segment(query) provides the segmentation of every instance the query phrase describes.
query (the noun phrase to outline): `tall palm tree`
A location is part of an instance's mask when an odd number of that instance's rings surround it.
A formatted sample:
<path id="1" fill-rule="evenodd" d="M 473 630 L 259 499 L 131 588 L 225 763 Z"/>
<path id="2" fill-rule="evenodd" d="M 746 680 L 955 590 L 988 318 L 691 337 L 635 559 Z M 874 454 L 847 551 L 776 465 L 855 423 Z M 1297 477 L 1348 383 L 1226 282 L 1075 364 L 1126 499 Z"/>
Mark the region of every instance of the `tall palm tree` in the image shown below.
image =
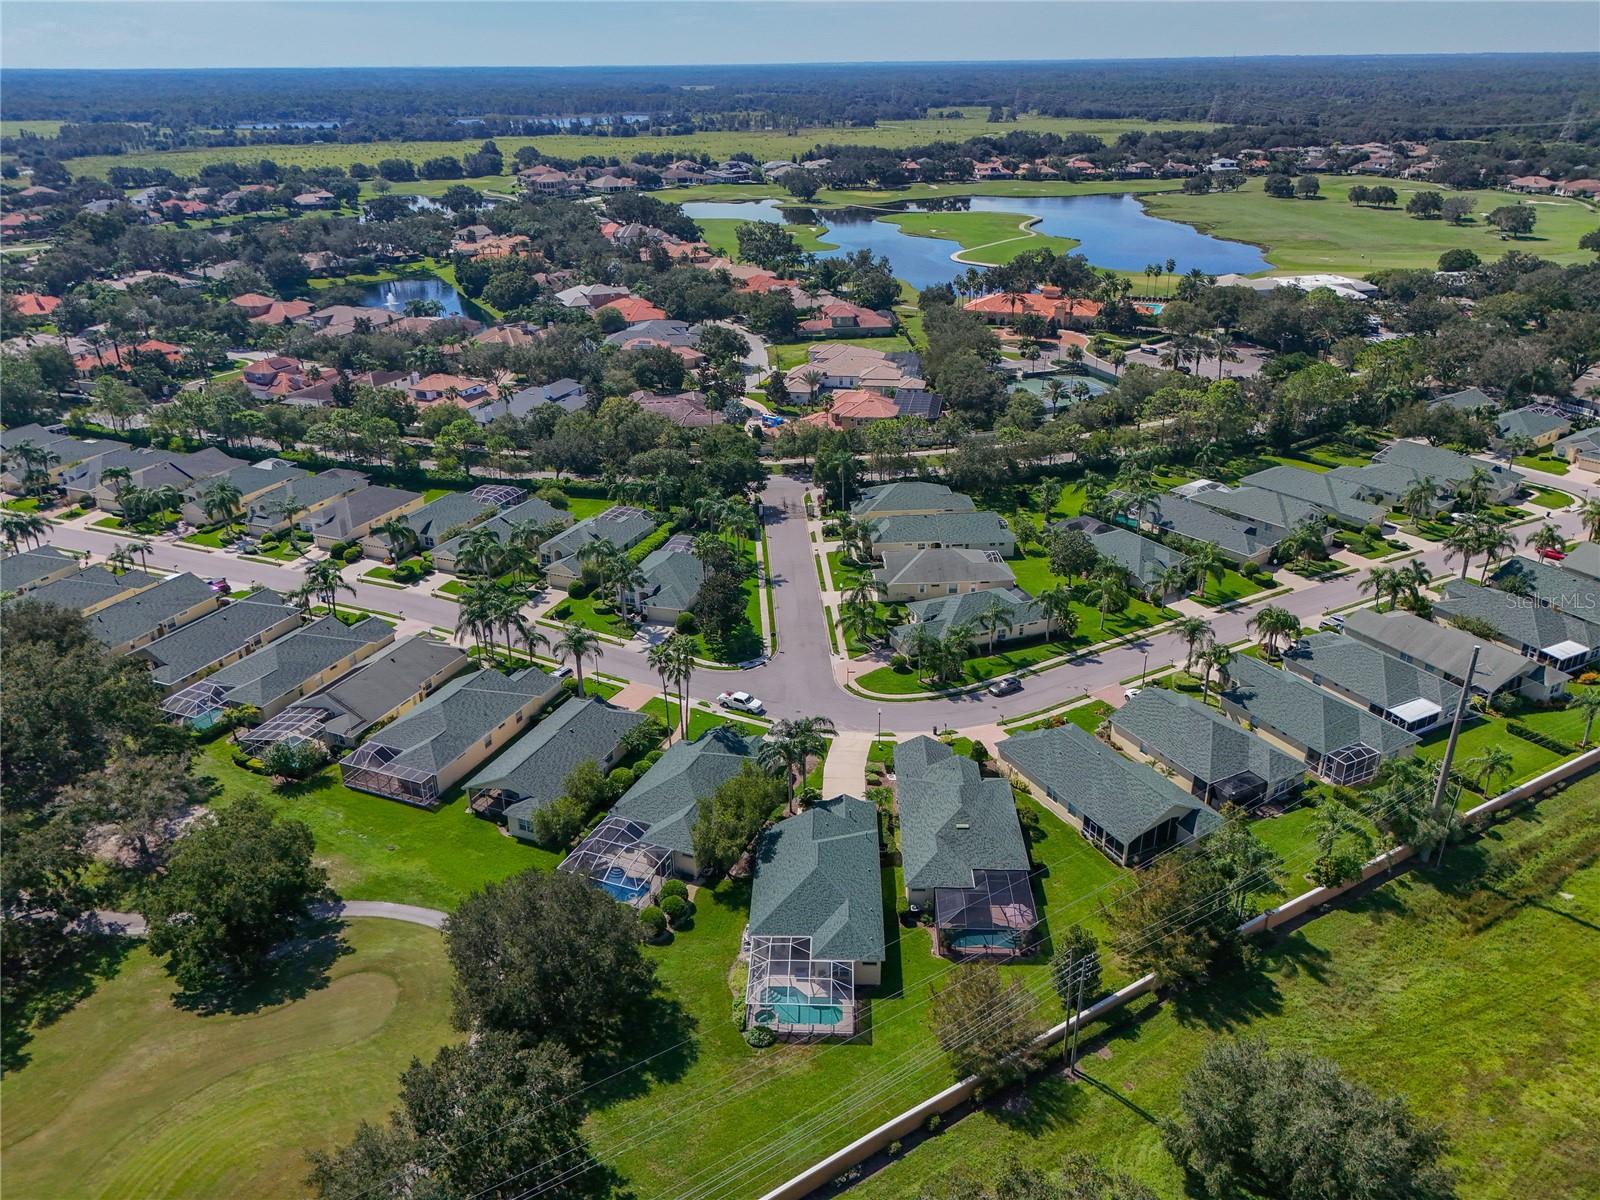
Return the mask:
<path id="1" fill-rule="evenodd" d="M 1538 552 L 1540 557 L 1547 557 L 1551 554 L 1564 551 L 1566 543 L 1565 538 L 1553 524 L 1545 523 L 1532 532 L 1526 539 L 1525 544 Z"/>
<path id="2" fill-rule="evenodd" d="M 122 492 L 131 482 L 132 472 L 127 466 L 112 466 L 104 469 L 100 474 L 100 483 L 110 488 L 119 508 L 123 507 L 122 502 Z"/>
<path id="3" fill-rule="evenodd" d="M 548 645 L 550 640 L 534 628 L 523 612 L 527 597 L 517 588 L 492 583 L 489 604 L 489 615 L 495 627 L 504 635 L 508 658 L 516 642 L 521 642 L 531 659 L 535 645 Z"/>
<path id="4" fill-rule="evenodd" d="M 1491 745 L 1479 754 L 1462 764 L 1466 774 L 1474 780 L 1480 793 L 1487 796 L 1493 779 L 1510 775 L 1515 768 L 1515 761 L 1509 750 L 1499 745 Z"/>
<path id="5" fill-rule="evenodd" d="M 977 614 L 974 622 L 976 626 L 987 634 L 987 654 L 992 656 L 994 652 L 994 644 L 998 631 L 1009 628 L 1012 620 L 1012 610 L 996 597 L 991 597 L 988 605 Z"/>
<path id="6" fill-rule="evenodd" d="M 838 731 L 831 719 L 821 716 L 778 720 L 764 739 L 758 753 L 758 762 L 774 774 L 782 773 L 787 787 L 790 807 L 794 804 L 799 781 L 803 780 L 808 760 L 826 753 L 827 739 Z"/>
<path id="7" fill-rule="evenodd" d="M 1438 486 L 1430 476 L 1416 481 L 1403 492 L 1399 501 L 1400 508 L 1415 522 L 1419 522 L 1432 514 L 1437 506 Z"/>
<path id="8" fill-rule="evenodd" d="M 207 520 L 224 526 L 223 533 L 231 529 L 234 519 L 240 510 L 243 498 L 240 489 L 226 478 L 218 478 L 209 483 L 202 492 L 200 498 L 202 509 Z"/>
<path id="9" fill-rule="evenodd" d="M 697 666 L 692 639 L 685 636 L 674 635 L 667 640 L 672 643 L 671 664 L 671 676 L 678 688 L 681 730 L 684 739 L 688 739 L 689 717 L 689 700 L 687 688 Z"/>
<path id="10" fill-rule="evenodd" d="M 115 545 L 113 549 L 107 556 L 107 564 L 115 573 L 120 575 L 130 569 L 133 564 L 133 552 L 129 546 L 120 543 Z"/>
<path id="11" fill-rule="evenodd" d="M 577 692 L 580 699 L 585 696 L 583 665 L 586 658 L 597 663 L 602 653 L 601 639 L 594 632 L 578 624 L 570 622 L 563 626 L 560 636 L 554 640 L 553 649 L 558 659 L 573 665 L 577 686 Z"/>
<path id="12" fill-rule="evenodd" d="M 420 544 L 417 532 L 405 518 L 396 516 L 388 519 L 374 526 L 372 532 L 382 539 L 389 548 L 391 558 L 397 563 L 403 561 L 415 547 Z"/>
<path id="13" fill-rule="evenodd" d="M 885 631 L 886 623 L 878 614 L 874 604 L 870 602 L 856 602 L 847 597 L 841 605 L 841 624 L 848 638 L 863 644 L 874 642 Z"/>
<path id="14" fill-rule="evenodd" d="M 1579 510 L 1582 525 L 1591 540 L 1600 540 L 1600 497 L 1590 496 L 1583 500 Z"/>
<path id="15" fill-rule="evenodd" d="M 1057 626 L 1069 640 L 1075 634 L 1077 625 L 1077 613 L 1072 607 L 1072 597 L 1069 589 L 1059 584 L 1041 592 L 1035 599 L 1036 606 L 1044 613 L 1046 623 L 1045 640 L 1050 641 Z"/>
<path id="16" fill-rule="evenodd" d="M 1198 615 L 1182 618 L 1174 627 L 1174 632 L 1184 641 L 1186 648 L 1185 671 L 1192 674 L 1197 655 L 1216 643 L 1215 634 L 1209 622 Z"/>
<path id="17" fill-rule="evenodd" d="M 285 535 L 291 554 L 300 554 L 298 518 L 304 513 L 305 509 L 303 504 L 292 491 L 275 505 L 275 513 L 285 524 Z"/>
<path id="18" fill-rule="evenodd" d="M 1398 573 L 1392 568 L 1376 566 L 1370 568 L 1366 577 L 1361 581 L 1359 588 L 1363 593 L 1371 592 L 1377 601 L 1380 611 L 1382 602 L 1386 597 L 1393 608 L 1399 593 Z"/>
<path id="19" fill-rule="evenodd" d="M 926 676 L 931 659 L 938 653 L 940 639 L 923 624 L 919 622 L 913 626 L 906 640 L 905 647 L 906 653 L 919 679 Z"/>
<path id="20" fill-rule="evenodd" d="M 1198 657 L 1202 670 L 1202 702 L 1208 702 L 1210 684 L 1214 674 L 1218 682 L 1219 691 L 1226 686 L 1229 676 L 1229 666 L 1232 660 L 1232 651 L 1225 644 L 1215 644 L 1204 650 Z"/>
<path id="21" fill-rule="evenodd" d="M 504 547 L 497 531 L 485 526 L 478 526 L 468 531 L 464 536 L 458 555 L 458 562 L 467 572 L 489 578 L 499 576 Z"/>
<path id="22" fill-rule="evenodd" d="M 481 644 L 488 640 L 491 655 L 494 649 L 493 633 L 494 599 L 491 587 L 482 581 L 474 581 L 467 586 L 458 598 L 456 632 L 457 637 L 464 636 Z"/>
<path id="23" fill-rule="evenodd" d="M 1447 563 L 1454 559 L 1460 562 L 1460 578 L 1465 581 L 1472 559 L 1478 554 L 1481 531 L 1476 522 L 1456 524 L 1444 541 L 1445 552 L 1444 556 Z"/>
<path id="24" fill-rule="evenodd" d="M 1277 657 L 1277 648 L 1280 638 L 1289 643 L 1298 634 L 1300 626 L 1298 616 L 1281 606 L 1267 605 L 1258 610 L 1247 623 L 1247 627 L 1257 634 L 1261 645 L 1269 657 Z"/>
<path id="25" fill-rule="evenodd" d="M 1479 550 L 1484 556 L 1482 581 L 1486 582 L 1491 567 L 1501 558 L 1515 551 L 1517 544 L 1516 536 L 1508 530 L 1497 526 L 1486 524 L 1479 541 Z"/>
<path id="26" fill-rule="evenodd" d="M 1201 543 L 1189 554 L 1186 566 L 1187 575 L 1192 582 L 1194 599 L 1203 599 L 1208 579 L 1222 580 L 1227 570 L 1226 561 L 1216 547 L 1209 543 Z"/>
<path id="27" fill-rule="evenodd" d="M 308 563 L 304 573 L 304 587 L 327 604 L 332 614 L 337 618 L 339 614 L 338 605 L 338 594 L 342 591 L 354 596 L 355 588 L 345 580 L 341 572 L 342 564 L 336 559 L 327 558 Z"/>
<path id="28" fill-rule="evenodd" d="M 1492 490 L 1492 478 L 1487 470 L 1480 466 L 1474 466 L 1468 478 L 1458 485 L 1457 494 L 1462 506 L 1471 512 L 1477 513 L 1487 506 Z"/>
<path id="29" fill-rule="evenodd" d="M 36 513 L 22 513 L 9 511 L 0 516 L 0 535 L 11 549 L 15 550 L 19 542 L 26 541 L 30 546 L 43 540 L 50 527 L 48 522 Z"/>
<path id="30" fill-rule="evenodd" d="M 1418 559 L 1414 559 L 1396 569 L 1395 580 L 1397 585 L 1404 597 L 1403 602 L 1404 606 L 1418 612 L 1423 606 L 1423 592 L 1432 582 L 1432 572 Z"/>
<path id="31" fill-rule="evenodd" d="M 676 723 L 671 718 L 671 702 L 670 683 L 673 673 L 673 663 L 675 652 L 674 640 L 682 635 L 673 633 L 647 650 L 646 658 L 649 665 L 657 672 L 662 688 L 663 710 L 668 730 L 668 739 L 669 745 Z"/>
<path id="32" fill-rule="evenodd" d="M 1590 740 L 1594 721 L 1600 713 L 1600 688 L 1592 687 L 1570 689 L 1569 694 L 1569 701 L 1584 713 L 1585 723 L 1582 745 L 1588 746 Z"/>

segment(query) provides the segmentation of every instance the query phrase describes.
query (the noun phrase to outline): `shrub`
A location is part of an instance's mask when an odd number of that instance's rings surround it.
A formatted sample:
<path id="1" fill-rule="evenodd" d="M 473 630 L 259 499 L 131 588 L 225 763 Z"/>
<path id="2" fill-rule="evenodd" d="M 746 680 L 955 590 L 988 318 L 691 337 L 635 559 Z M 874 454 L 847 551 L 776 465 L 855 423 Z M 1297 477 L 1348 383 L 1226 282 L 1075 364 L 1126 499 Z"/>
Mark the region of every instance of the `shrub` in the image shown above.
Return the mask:
<path id="1" fill-rule="evenodd" d="M 580 577 L 573 581 L 568 590 L 569 597 L 575 600 L 581 600 L 586 598 L 592 593 L 592 586 L 584 578 Z"/>
<path id="2" fill-rule="evenodd" d="M 593 607 L 595 612 L 599 615 L 611 615 L 615 610 L 615 606 L 608 600 L 597 600 Z"/>
<path id="3" fill-rule="evenodd" d="M 269 532 L 263 534 L 258 540 L 258 545 L 264 550 L 276 548 L 280 540 L 276 533 Z"/>
<path id="4" fill-rule="evenodd" d="M 631 769 L 624 767 L 618 767 L 609 772 L 607 780 L 618 796 L 627 791 L 634 783 L 636 778 L 635 774 Z"/>
<path id="5" fill-rule="evenodd" d="M 673 878 L 666 881 L 662 884 L 659 894 L 662 899 L 676 897 L 688 900 L 688 887 L 682 880 Z"/>
<path id="6" fill-rule="evenodd" d="M 678 615 L 674 623 L 675 631 L 682 634 L 693 634 L 697 629 L 697 622 L 693 612 L 685 610 Z"/>
<path id="7" fill-rule="evenodd" d="M 1361 532 L 1364 536 L 1370 539 L 1376 539 L 1381 537 L 1381 526 L 1369 523 L 1362 527 Z"/>
<path id="8" fill-rule="evenodd" d="M 881 808 L 889 807 L 893 800 L 893 793 L 891 789 L 881 786 L 871 786 L 867 788 L 865 797 L 868 801 Z"/>
<path id="9" fill-rule="evenodd" d="M 890 1157 L 897 1157 L 901 1152 L 903 1147 L 901 1141 L 897 1139 L 889 1143 L 886 1149 L 887 1153 Z"/>
<path id="10" fill-rule="evenodd" d="M 362 548 L 358 545 L 351 545 L 344 549 L 339 556 L 342 561 L 348 564 L 359 561 L 363 556 Z"/>
<path id="11" fill-rule="evenodd" d="M 1507 725 L 1507 731 L 1514 736 L 1538 746 L 1566 756 L 1577 754 L 1577 748 L 1512 720 Z"/>
<path id="12" fill-rule="evenodd" d="M 690 908 L 689 903 L 684 897 L 674 895 L 660 897 L 659 910 L 664 913 L 667 919 L 675 925 L 685 917 L 689 915 Z"/>
<path id="13" fill-rule="evenodd" d="M 762 1025 L 756 1025 L 746 1030 L 744 1037 L 750 1048 L 761 1049 L 772 1046 L 777 1041 L 776 1036 L 768 1026 Z"/>
<path id="14" fill-rule="evenodd" d="M 987 761 L 989 757 L 989 752 L 985 744 L 980 741 L 974 741 L 969 752 L 969 756 L 973 761 L 981 763 Z"/>
<path id="15" fill-rule="evenodd" d="M 659 748 L 651 751 L 642 757 L 635 774 L 641 775 L 656 763 L 661 758 L 663 751 Z"/>
<path id="16" fill-rule="evenodd" d="M 925 1130 L 931 1134 L 936 1133 L 941 1127 L 943 1122 L 940 1114 L 934 1113 L 928 1118 L 924 1125 Z"/>
<path id="17" fill-rule="evenodd" d="M 565 509 L 569 507 L 569 501 L 565 492 L 558 486 L 554 484 L 546 484 L 537 490 L 536 497 L 559 509 Z"/>
<path id="18" fill-rule="evenodd" d="M 895 654 L 891 656 L 889 664 L 892 670 L 899 673 L 905 673 L 909 668 L 909 661 L 905 655 L 901 654 Z"/>
<path id="19" fill-rule="evenodd" d="M 414 562 L 406 561 L 395 566 L 391 571 L 395 582 L 408 583 L 414 582 L 420 578 L 421 572 L 418 566 Z"/>
<path id="20" fill-rule="evenodd" d="M 648 906 L 639 912 L 638 919 L 646 931 L 648 936 L 653 938 L 661 936 L 666 930 L 667 920 L 666 916 L 662 910 L 655 906 Z"/>
<path id="21" fill-rule="evenodd" d="M 272 743 L 261 756 L 262 765 L 269 774 L 282 779 L 302 780 L 317 772 L 329 762 L 329 753 L 322 743 L 313 738 L 297 743 L 282 741 Z"/>
<path id="22" fill-rule="evenodd" d="M 561 686 L 564 693 L 569 696 L 574 696 L 577 694 L 578 686 L 576 678 L 572 676 L 568 676 L 562 680 Z"/>

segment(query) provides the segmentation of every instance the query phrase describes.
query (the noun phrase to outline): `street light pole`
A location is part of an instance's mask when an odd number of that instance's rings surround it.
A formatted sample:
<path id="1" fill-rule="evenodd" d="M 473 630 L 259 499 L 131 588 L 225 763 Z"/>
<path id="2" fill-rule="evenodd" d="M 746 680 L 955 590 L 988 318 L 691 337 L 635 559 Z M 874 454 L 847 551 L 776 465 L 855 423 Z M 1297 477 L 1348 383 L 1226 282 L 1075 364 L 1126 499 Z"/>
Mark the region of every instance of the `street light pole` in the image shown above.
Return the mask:
<path id="1" fill-rule="evenodd" d="M 1142 687 L 1146 680 L 1149 650 L 1147 648 L 1143 654 L 1143 658 L 1140 679 L 1140 686 Z"/>
<path id="2" fill-rule="evenodd" d="M 880 705 L 877 710 L 877 738 L 881 740 L 882 732 L 882 709 Z"/>

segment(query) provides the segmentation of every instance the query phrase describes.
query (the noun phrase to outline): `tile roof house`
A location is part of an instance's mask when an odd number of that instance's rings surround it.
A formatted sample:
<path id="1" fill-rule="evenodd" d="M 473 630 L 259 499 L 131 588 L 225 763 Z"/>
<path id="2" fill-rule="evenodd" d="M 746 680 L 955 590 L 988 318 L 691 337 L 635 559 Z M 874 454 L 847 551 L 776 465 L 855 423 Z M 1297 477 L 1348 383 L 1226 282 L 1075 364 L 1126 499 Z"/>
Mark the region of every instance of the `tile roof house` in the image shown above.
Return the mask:
<path id="1" fill-rule="evenodd" d="M 413 532 L 417 550 L 432 550 L 439 544 L 484 521 L 499 511 L 499 506 L 493 502 L 477 498 L 471 493 L 451 492 L 400 517 Z M 384 539 L 370 528 L 360 540 L 366 555 L 381 558 L 391 552 Z"/>
<path id="2" fill-rule="evenodd" d="M 429 635 L 416 635 L 397 642 L 352 673 L 279 713 L 274 719 L 238 733 L 238 740 L 258 755 L 269 745 L 278 741 L 296 742 L 314 738 L 331 748 L 352 747 L 367 730 L 412 708 L 471 662 L 466 651 Z"/>
<path id="3" fill-rule="evenodd" d="M 1235 562 L 1265 564 L 1288 530 L 1258 519 L 1242 520 L 1187 498 L 1168 494 L 1158 497 L 1142 508 L 1139 515 L 1145 525 L 1199 542 L 1212 543 L 1225 556 Z"/>
<path id="4" fill-rule="evenodd" d="M 1497 630 L 1497 640 L 1527 658 L 1543 663 L 1569 675 L 1579 673 L 1600 657 L 1600 624 L 1575 614 L 1541 605 L 1496 589 L 1476 586 L 1469 582 L 1454 579 L 1443 587 L 1441 599 L 1434 604 L 1435 616 L 1449 621 L 1462 616 L 1487 625 Z"/>
<path id="5" fill-rule="evenodd" d="M 1363 641 L 1331 631 L 1304 636 L 1284 654 L 1282 667 L 1412 733 L 1420 735 L 1450 720 L 1459 702 L 1461 688 L 1440 676 L 1385 652 Z"/>
<path id="6" fill-rule="evenodd" d="M 374 526 L 383 524 L 392 517 L 404 517 L 424 507 L 425 498 L 422 493 L 384 486 L 369 486 L 340 497 L 302 520 L 301 525 L 312 535 L 318 548 L 326 550 L 345 541 L 356 540 L 362 543 L 364 551 L 370 552 L 365 541 Z M 379 557 L 388 552 L 385 545 L 379 552 Z"/>
<path id="7" fill-rule="evenodd" d="M 885 336 L 893 332 L 894 326 L 892 318 L 886 314 L 840 300 L 835 300 L 821 306 L 815 315 L 799 322 L 798 329 L 802 337 L 856 336 Z"/>
<path id="8" fill-rule="evenodd" d="M 854 520 L 863 521 L 893 516 L 975 511 L 975 505 L 971 498 L 942 484 L 913 480 L 904 480 L 866 488 L 849 509 Z"/>
<path id="9" fill-rule="evenodd" d="M 805 423 L 837 431 L 845 431 L 878 421 L 894 419 L 902 415 L 900 406 L 896 400 L 872 391 L 861 389 L 854 389 L 832 393 L 826 409 L 800 418 Z"/>
<path id="10" fill-rule="evenodd" d="M 1229 803 L 1250 809 L 1262 804 L 1282 804 L 1305 783 L 1305 763 L 1230 721 L 1206 704 L 1163 688 L 1145 688 L 1109 717 L 1112 742 L 1130 754 L 1159 764 L 1172 773 L 1197 798 L 1215 809 Z"/>
<path id="11" fill-rule="evenodd" d="M 1220 825 L 1221 817 L 1146 764 L 1133 762 L 1078 726 L 1070 724 L 1025 732 L 1004 739 L 997 745 L 997 755 L 1086 838 L 1120 866 L 1137 866 L 1169 848 L 1201 839 Z"/>
<path id="12" fill-rule="evenodd" d="M 471 809 L 478 816 L 502 820 L 509 834 L 527 842 L 535 839 L 533 815 L 559 798 L 572 771 L 583 762 L 592 761 L 605 774 L 618 764 L 626 735 L 650 721 L 645 714 L 613 707 L 601 699 L 592 697 L 563 704 L 465 783 Z"/>
<path id="13" fill-rule="evenodd" d="M 226 709 L 250 705 L 259 710 L 262 719 L 270 719 L 290 704 L 332 682 L 394 641 L 393 627 L 376 617 L 365 617 L 351 626 L 329 614 L 269 643 L 170 696 L 161 706 L 164 712 L 196 729 L 210 728 Z"/>
<path id="14" fill-rule="evenodd" d="M 1030 952 L 1039 920 L 1031 888 L 1031 862 L 1008 781 L 983 777 L 977 764 L 936 739 L 920 736 L 900 743 L 895 749 L 896 799 L 905 890 L 909 904 L 933 910 L 939 952 L 953 956 L 1009 957 Z"/>
<path id="15" fill-rule="evenodd" d="M 281 300 L 260 294 L 248 293 L 233 298 L 228 302 L 231 306 L 240 309 L 251 323 L 265 325 L 280 325 L 309 315 L 313 310 L 312 304 L 305 300 Z"/>
<path id="16" fill-rule="evenodd" d="M 0 591 L 18 595 L 65 577 L 79 569 L 80 557 L 67 550 L 47 544 L 35 548 L 23 550 L 0 559 Z"/>
<path id="17" fill-rule="evenodd" d="M 644 322 L 667 319 L 667 313 L 642 297 L 627 295 L 610 300 L 600 305 L 596 312 L 612 311 L 617 312 L 630 327 Z"/>
<path id="18" fill-rule="evenodd" d="M 1131 575 L 1141 589 L 1154 598 L 1163 602 L 1182 591 L 1182 587 L 1171 587 L 1167 585 L 1171 572 L 1182 568 L 1188 561 L 1188 556 L 1161 543 L 1124 527 L 1110 525 L 1089 516 L 1082 516 L 1054 525 L 1052 529 L 1079 529 L 1087 535 L 1098 554 L 1116 563 Z"/>
<path id="19" fill-rule="evenodd" d="M 723 412 L 714 411 L 707 406 L 704 393 L 692 390 L 671 394 L 662 394 L 640 389 L 629 394 L 628 398 L 645 411 L 662 416 L 680 428 L 703 428 L 726 423 L 727 417 Z"/>
<path id="20" fill-rule="evenodd" d="M 567 588 L 583 571 L 578 555 L 585 548 L 598 542 L 606 542 L 622 550 L 631 549 L 656 529 L 657 519 L 645 510 L 627 506 L 613 506 L 600 513 L 575 523 L 559 534 L 541 544 L 538 552 L 541 565 L 545 567 L 547 580 L 552 586 Z"/>
<path id="21" fill-rule="evenodd" d="M 612 301 L 633 295 L 627 287 L 599 284 L 584 284 L 573 286 L 555 293 L 555 298 L 562 306 L 570 308 L 597 309 Z"/>
<path id="22" fill-rule="evenodd" d="M 1569 677 L 1563 671 L 1493 644 L 1482 644 L 1480 639 L 1464 631 L 1431 622 L 1408 612 L 1379 613 L 1371 609 L 1359 609 L 1346 614 L 1343 633 L 1441 676 L 1456 686 L 1464 686 L 1472 648 L 1479 645 L 1479 654 L 1472 680 L 1473 693 L 1491 697 L 1511 689 L 1538 702 L 1551 699 L 1562 692 Z"/>
<path id="23" fill-rule="evenodd" d="M 705 576 L 704 566 L 689 549 L 664 546 L 648 554 L 638 565 L 645 582 L 632 592 L 628 598 L 630 605 L 638 609 L 647 621 L 670 624 L 676 621 L 679 615 L 693 606 Z"/>
<path id="24" fill-rule="evenodd" d="M 125 654 L 217 610 L 223 598 L 208 582 L 186 571 L 165 579 L 153 586 L 124 596 L 111 604 L 97 609 L 89 617 L 90 630 L 113 654 Z"/>
<path id="25" fill-rule="evenodd" d="M 1102 307 L 1097 301 L 1063 296 L 1058 288 L 1045 288 L 1040 291 L 1020 294 L 993 293 L 973 299 L 963 306 L 965 311 L 975 313 L 991 323 L 1008 324 L 1023 314 L 1037 315 L 1053 328 L 1084 328 L 1099 315 Z"/>
<path id="26" fill-rule="evenodd" d="M 1331 784 L 1351 787 L 1373 777 L 1384 760 L 1413 753 L 1418 738 L 1400 727 L 1317 686 L 1299 676 L 1273 668 L 1255 658 L 1240 656 L 1229 664 L 1229 684 L 1219 695 L 1222 712 L 1293 754 L 1302 756 L 1309 769 Z"/>
<path id="27" fill-rule="evenodd" d="M 935 637 L 941 637 L 955 625 L 970 625 L 980 646 L 996 645 L 1044 636 L 1049 618 L 1041 605 L 1018 587 L 985 589 L 915 601 L 907 605 L 907 620 L 890 631 L 891 644 L 898 652 L 907 652 L 920 628 Z M 979 617 L 995 606 L 1008 611 L 1007 624 L 997 627 L 992 635 L 978 624 Z"/>
<path id="28" fill-rule="evenodd" d="M 891 603 L 1015 586 L 1015 577 L 1011 569 L 996 552 L 954 548 L 890 552 L 884 555 L 884 566 L 872 573 L 882 600 Z"/>
<path id="29" fill-rule="evenodd" d="M 345 786 L 424 807 L 435 805 L 459 781 L 469 775 L 526 728 L 533 716 L 561 693 L 560 681 L 535 665 L 509 675 L 488 667 L 453 679 L 394 722 L 375 732 L 339 763 Z"/>
<path id="30" fill-rule="evenodd" d="M 1388 513 L 1387 496 L 1366 485 L 1358 478 L 1311 471 L 1295 467 L 1277 465 L 1242 477 L 1240 485 L 1268 490 L 1311 503 L 1345 524 L 1353 526 L 1381 525 Z"/>
<path id="31" fill-rule="evenodd" d="M 565 528 L 573 523 L 569 513 L 537 497 L 530 497 L 509 508 L 503 509 L 483 522 L 472 527 L 473 531 L 484 529 L 492 532 L 503 541 L 510 535 L 514 527 L 526 522 L 532 522 L 539 525 L 560 525 Z M 458 556 L 468 534 L 463 533 L 438 544 L 432 550 L 435 566 L 439 569 L 454 574 L 459 574 Z"/>
<path id="32" fill-rule="evenodd" d="M 223 605 L 220 609 L 147 644 L 133 653 L 150 664 L 152 679 L 166 696 L 200 678 L 203 674 L 229 664 L 301 625 L 301 610 L 274 591 L 263 589 Z"/>
<path id="33" fill-rule="evenodd" d="M 755 852 L 747 934 L 751 966 L 746 991 L 747 1020 L 772 1029 L 780 1037 L 851 1036 L 860 1024 L 861 989 L 878 985 L 887 951 L 879 858 L 878 812 L 872 803 L 839 794 L 777 824 L 762 835 Z"/>
<path id="34" fill-rule="evenodd" d="M 1008 558 L 1015 553 L 1015 537 L 1003 518 L 993 512 L 973 511 L 881 517 L 868 522 L 868 534 L 874 554 L 879 557 L 890 552 L 945 547 L 953 547 L 994 551 Z"/>
<path id="35" fill-rule="evenodd" d="M 162 576 L 130 568 L 118 574 L 102 564 L 78 569 L 51 582 L 33 588 L 27 594 L 28 599 L 69 609 L 89 615 L 132 594 L 154 587 L 163 580 Z"/>

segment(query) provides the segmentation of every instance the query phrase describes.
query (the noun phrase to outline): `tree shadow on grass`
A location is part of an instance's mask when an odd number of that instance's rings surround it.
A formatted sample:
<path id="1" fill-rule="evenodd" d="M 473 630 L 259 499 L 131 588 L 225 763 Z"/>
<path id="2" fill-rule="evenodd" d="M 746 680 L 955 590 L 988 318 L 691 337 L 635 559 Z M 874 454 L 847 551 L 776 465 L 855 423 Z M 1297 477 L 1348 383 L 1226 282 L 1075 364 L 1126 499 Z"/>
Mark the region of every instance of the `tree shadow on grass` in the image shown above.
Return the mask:
<path id="1" fill-rule="evenodd" d="M 1259 1018 L 1277 1014 L 1282 1009 L 1282 996 L 1276 980 L 1263 970 L 1240 968 L 1225 976 L 1209 981 L 1205 986 L 1175 993 L 1172 999 L 1173 1011 L 1180 1024 L 1186 1026 L 1199 1025 L 1214 1033 L 1230 1032 Z"/>
<path id="2" fill-rule="evenodd" d="M 140 940 L 111 933 L 96 932 L 74 940 L 75 950 L 43 979 L 37 987 L 20 995 L 8 995 L 0 1019 L 0 1072 L 8 1074 L 25 1066 L 32 1060 L 27 1049 L 37 1031 L 53 1024 L 90 996 L 101 983 L 115 976 L 130 953 Z"/>
<path id="3" fill-rule="evenodd" d="M 344 923 L 335 919 L 317 919 L 305 923 L 299 935 L 274 949 L 257 975 L 211 989 L 175 992 L 173 999 L 174 1006 L 204 1015 L 246 1015 L 294 1001 L 327 986 L 332 966 L 340 958 L 355 951 L 343 938 Z"/>

